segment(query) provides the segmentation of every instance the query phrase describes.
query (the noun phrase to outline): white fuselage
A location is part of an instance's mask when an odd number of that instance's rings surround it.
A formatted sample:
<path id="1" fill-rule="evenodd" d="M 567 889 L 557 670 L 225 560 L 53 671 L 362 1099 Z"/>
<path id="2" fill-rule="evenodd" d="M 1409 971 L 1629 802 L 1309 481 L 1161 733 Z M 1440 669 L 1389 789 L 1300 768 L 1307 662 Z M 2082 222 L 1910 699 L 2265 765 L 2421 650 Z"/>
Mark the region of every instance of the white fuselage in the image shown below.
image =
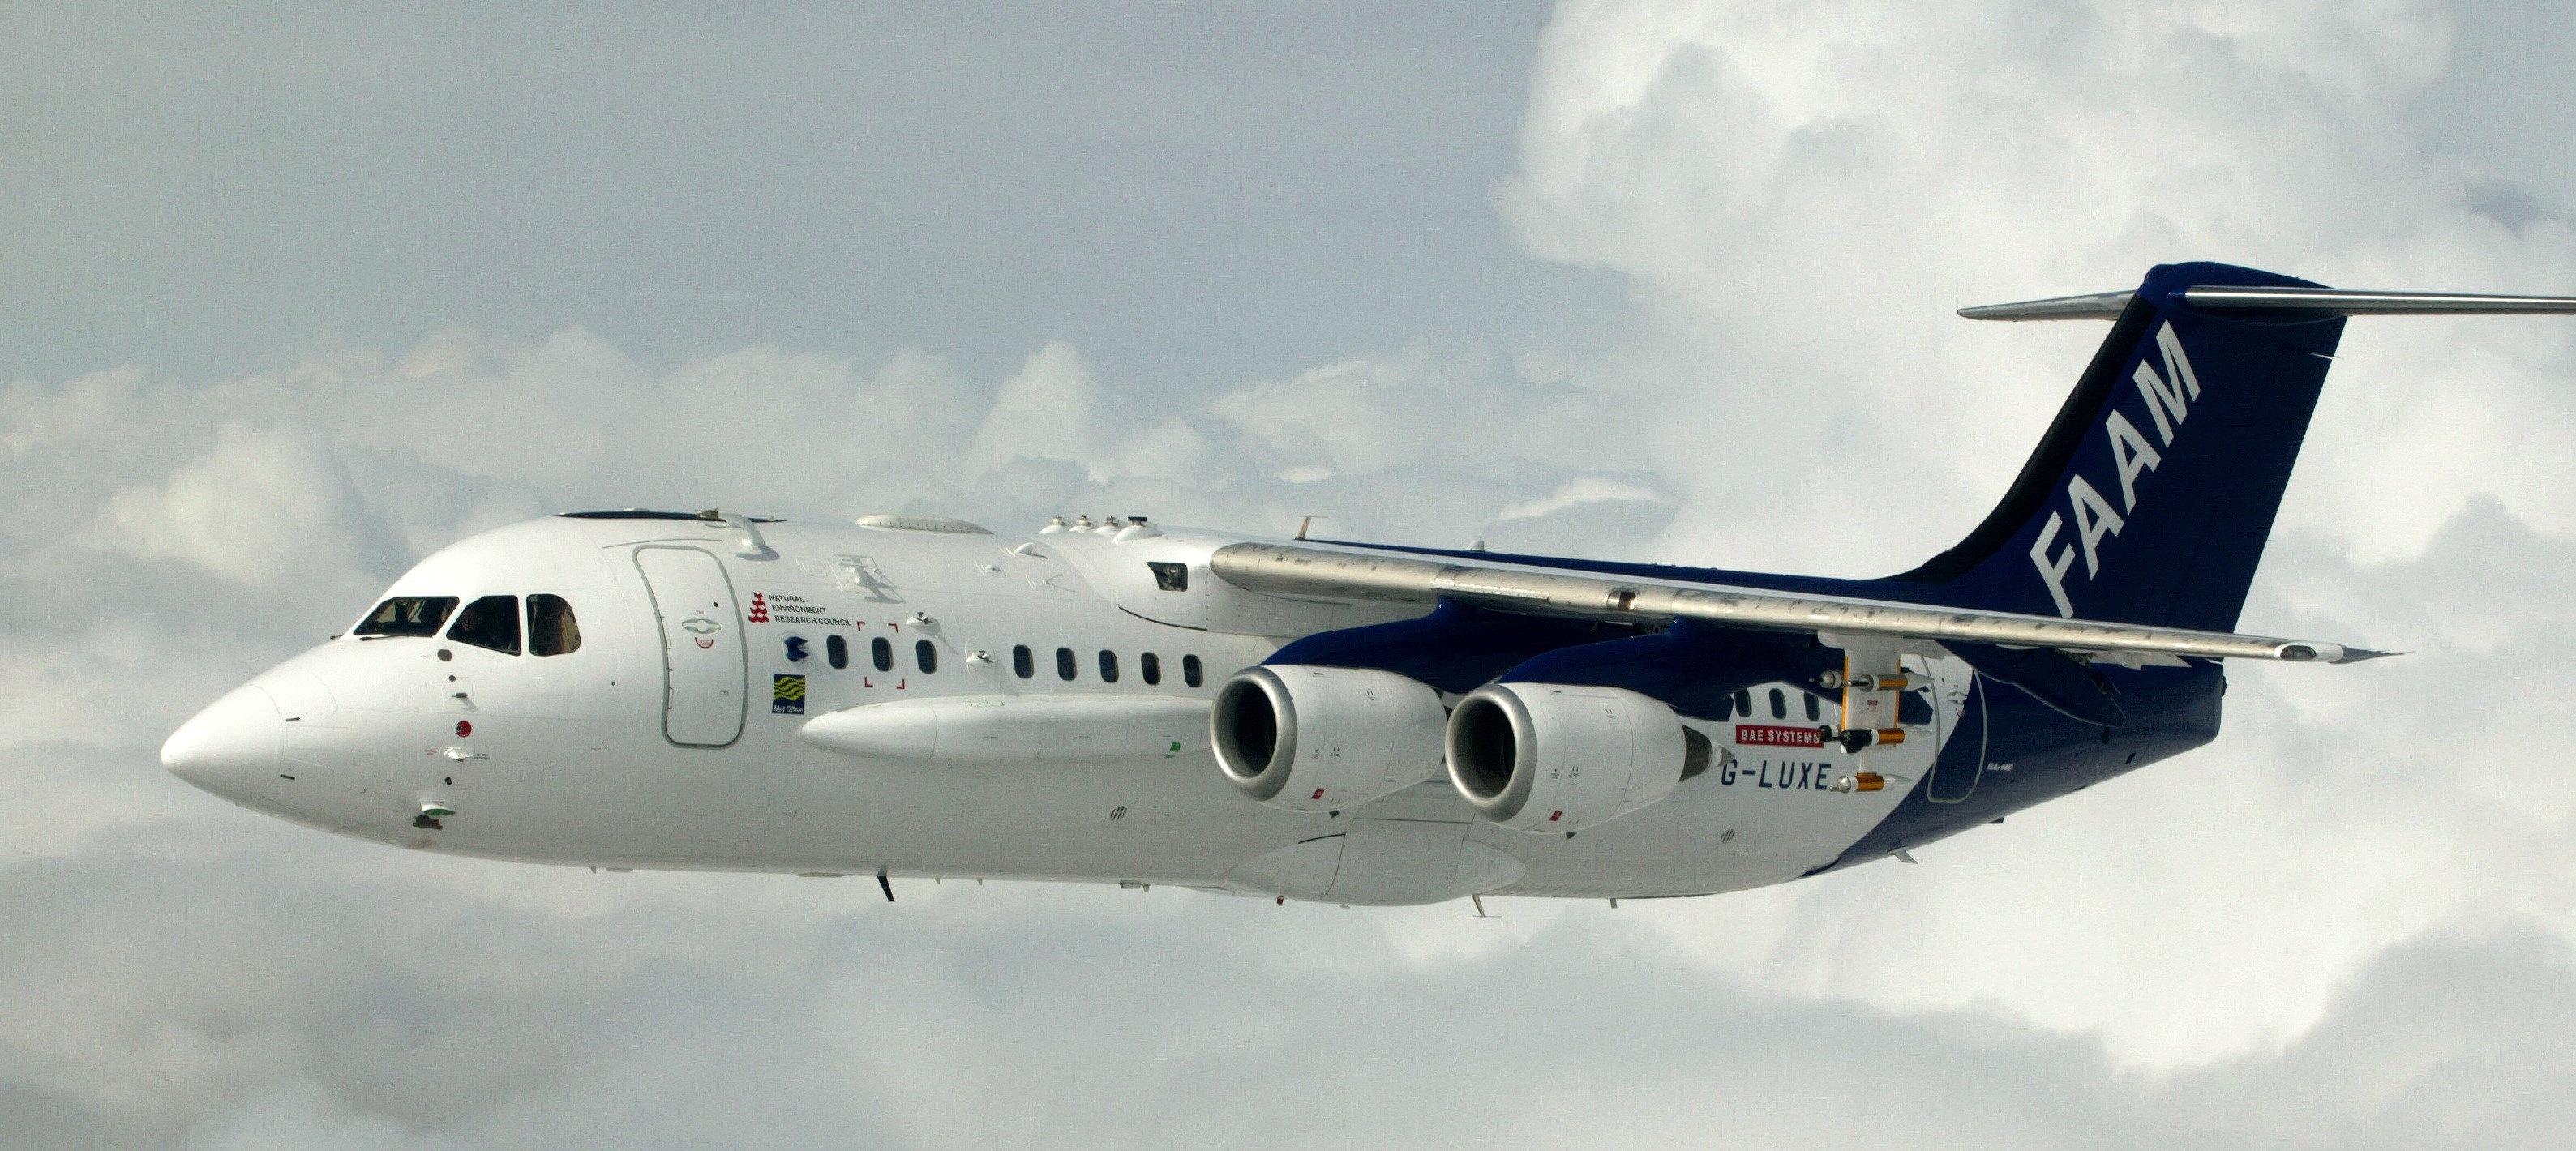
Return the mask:
<path id="1" fill-rule="evenodd" d="M 1227 677 L 1301 635 L 1404 618 L 1413 609 L 1286 599 L 1239 590 L 1208 574 L 1207 554 L 1239 537 L 1176 529 L 1052 530 L 1028 537 L 886 527 L 553 517 L 484 533 L 437 553 L 398 580 L 389 597 L 561 596 L 578 622 L 579 647 L 561 654 L 505 653 L 439 636 L 339 636 L 256 678 L 174 735 L 165 757 L 188 780 L 246 806 L 323 829 L 402 846 L 476 856 L 608 867 L 1148 882 L 1347 903 L 1423 903 L 1465 895 L 1660 896 L 1740 889 L 1793 879 L 1834 861 L 1921 780 L 1958 714 L 1967 674 L 1947 659 L 1905 658 L 1937 682 L 1934 738 L 1865 753 L 1888 788 L 1844 795 L 1826 787 L 1861 758 L 1837 749 L 1740 742 L 1739 723 L 1688 721 L 1722 750 L 1719 767 L 1680 783 L 1667 799 L 1576 836 L 1517 833 L 1475 820 L 1444 775 L 1340 813 L 1296 813 L 1258 804 L 1224 781 L 1208 749 L 1205 705 Z M 819 745 L 807 722 L 863 714 L 875 723 L 856 751 Z M 1799 688 L 1782 687 L 1791 711 L 1774 728 L 1811 727 Z M 1769 725 L 1769 690 L 1757 688 L 1751 725 Z"/>

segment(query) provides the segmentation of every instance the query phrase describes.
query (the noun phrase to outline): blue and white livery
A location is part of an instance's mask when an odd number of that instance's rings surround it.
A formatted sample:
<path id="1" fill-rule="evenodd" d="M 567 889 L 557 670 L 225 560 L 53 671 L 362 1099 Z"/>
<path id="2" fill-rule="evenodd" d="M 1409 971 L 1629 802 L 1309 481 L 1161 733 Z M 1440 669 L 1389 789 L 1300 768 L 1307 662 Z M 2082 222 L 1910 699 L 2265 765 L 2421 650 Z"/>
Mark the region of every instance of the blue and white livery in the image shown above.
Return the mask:
<path id="1" fill-rule="evenodd" d="M 2241 267 L 2189 263 L 2154 268 L 2137 290 L 1966 310 L 1974 319 L 2112 319 L 2111 333 L 2000 505 L 1957 546 L 1896 577 L 1844 580 L 1312 540 L 1262 540 L 1123 519 L 1058 521 L 1023 537 L 930 517 L 871 516 L 849 525 L 783 523 L 714 511 L 572 513 L 494 530 L 443 549 L 406 574 L 348 631 L 224 695 L 169 738 L 162 758 L 183 779 L 243 806 L 332 832 L 423 850 L 570 865 L 878 876 L 931 876 L 1118 882 L 1345 904 L 1415 904 L 1482 895 L 1680 897 L 1768 885 L 1893 855 L 2210 742 L 2218 734 L 2228 658 L 2347 664 L 2382 653 L 2325 640 L 2233 631 L 2347 315 L 2576 311 L 2569 299 L 2338 291 Z"/>

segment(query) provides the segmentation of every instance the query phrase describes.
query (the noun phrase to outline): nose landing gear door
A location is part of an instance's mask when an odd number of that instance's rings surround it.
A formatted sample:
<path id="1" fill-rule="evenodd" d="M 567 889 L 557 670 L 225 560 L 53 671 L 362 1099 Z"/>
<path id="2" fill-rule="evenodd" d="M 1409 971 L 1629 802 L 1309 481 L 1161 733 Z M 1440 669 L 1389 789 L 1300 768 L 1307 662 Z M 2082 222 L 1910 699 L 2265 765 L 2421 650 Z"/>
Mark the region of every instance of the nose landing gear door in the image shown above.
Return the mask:
<path id="1" fill-rule="evenodd" d="M 648 546 L 637 549 L 634 558 L 649 588 L 659 623 L 665 666 L 665 734 L 673 743 L 690 746 L 726 746 L 738 739 L 744 722 L 747 663 L 742 621 L 723 565 L 710 553 L 695 548 Z"/>

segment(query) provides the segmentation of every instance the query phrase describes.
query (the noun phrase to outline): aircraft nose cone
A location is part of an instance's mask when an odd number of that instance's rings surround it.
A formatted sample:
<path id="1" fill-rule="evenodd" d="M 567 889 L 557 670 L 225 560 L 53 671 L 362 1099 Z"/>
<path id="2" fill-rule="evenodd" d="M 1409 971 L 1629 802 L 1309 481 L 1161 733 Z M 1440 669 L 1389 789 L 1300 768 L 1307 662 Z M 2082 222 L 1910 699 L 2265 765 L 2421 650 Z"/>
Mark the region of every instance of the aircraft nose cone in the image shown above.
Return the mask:
<path id="1" fill-rule="evenodd" d="M 278 772 L 285 738 L 285 725 L 280 711 L 267 693 L 254 685 L 244 685 L 225 695 L 193 717 L 166 741 L 160 756 L 166 768 L 192 785 L 229 799 L 253 794 Z"/>

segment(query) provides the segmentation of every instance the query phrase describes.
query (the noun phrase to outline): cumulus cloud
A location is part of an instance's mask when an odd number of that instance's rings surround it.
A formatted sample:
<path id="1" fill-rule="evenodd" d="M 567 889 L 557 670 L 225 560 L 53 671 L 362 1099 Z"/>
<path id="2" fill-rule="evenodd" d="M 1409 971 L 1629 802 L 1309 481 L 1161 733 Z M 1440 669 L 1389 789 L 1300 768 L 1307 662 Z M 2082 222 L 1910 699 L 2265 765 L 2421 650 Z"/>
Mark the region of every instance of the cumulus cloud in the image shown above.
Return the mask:
<path id="1" fill-rule="evenodd" d="M 1964 533 L 2008 480 L 2101 332 L 2099 327 L 1966 324 L 1946 314 L 1960 304 L 2129 285 L 2148 264 L 2205 257 L 2272 267 L 2337 284 L 2490 290 L 2576 288 L 2565 221 L 2486 216 L 2469 171 L 2408 125 L 2407 101 L 2443 68 L 2448 18 L 2433 4 L 2093 5 L 2007 1 L 1959 11 L 1824 4 L 1567 4 L 1542 41 L 1519 174 L 1497 191 L 1498 205 L 1536 252 L 1625 272 L 1659 324 L 1590 378 L 1602 390 L 1670 412 L 1648 428 L 1654 470 L 1677 494 L 1673 525 L 1649 547 L 1665 558 L 1875 574 L 1906 567 Z M 2567 799 L 2538 760 L 2505 756 L 2456 773 L 2459 731 L 2531 712 L 2468 684 L 2542 673 L 2540 641 L 2568 624 L 2557 595 L 2505 593 L 2567 536 L 2576 436 L 2564 394 L 2570 334 L 2563 325 L 2360 320 L 2346 341 L 2246 626 L 2366 637 L 2416 654 L 2342 677 L 2240 670 L 2226 738 L 2214 749 L 1921 854 L 1936 868 L 1754 894 L 1680 932 L 1686 944 L 1753 978 L 1898 1009 L 1992 1007 L 2069 1033 L 2096 1034 L 2125 1065 L 2186 1067 L 2279 1045 L 2316 1024 L 2333 990 L 2402 939 L 2526 906 L 2552 937 L 2576 928 L 2555 891 L 2494 844 L 2563 858 Z"/>
<path id="2" fill-rule="evenodd" d="M 1502 509 L 1498 519 L 1505 521 L 1537 518 L 1584 505 L 1620 502 L 1662 503 L 1660 494 L 1653 489 L 1642 485 L 1599 476 L 1583 476 L 1567 482 L 1542 498 L 1511 504 Z"/>
<path id="3" fill-rule="evenodd" d="M 272 585 L 290 575 L 365 566 L 367 558 L 386 559 L 377 519 L 367 515 L 345 468 L 325 443 L 279 430 L 223 427 L 210 451 L 181 466 L 163 482 L 124 489 L 105 503 L 97 530 L 120 552 L 145 559 L 179 559 L 247 585 Z"/>
<path id="4" fill-rule="evenodd" d="M 228 811 L 161 774 L 150 749 L 196 705 L 345 622 L 410 559 L 478 529 L 571 507 L 727 507 L 812 518 L 924 509 L 1024 527 L 1057 512 L 1117 513 L 1281 535 L 1312 514 L 1327 535 L 1865 574 L 1905 567 L 1964 533 L 2005 485 L 2101 334 L 2088 325 L 1968 325 L 1955 305 L 2126 285 L 2155 261 L 2226 258 L 2353 286 L 2576 290 L 2569 226 L 2528 202 L 2499 219 L 2492 182 L 2407 119 L 2407 101 L 2446 66 L 2447 14 L 2432 2 L 2247 6 L 2004 0 L 1934 11 L 1787 0 L 1720 4 L 1568 2 L 1533 62 L 1520 165 L 1495 204 L 1531 252 L 1623 276 L 1642 317 L 1634 336 L 1598 360 L 1413 343 L 1148 405 L 1068 342 L 981 377 L 922 350 L 873 362 L 755 345 L 655 370 L 578 327 L 526 345 L 455 329 L 398 352 L 342 351 L 211 383 L 123 368 L 0 391 L 0 872 L 0 1129 L 25 1146 L 901 1145 L 1749 1142 L 1780 1146 L 2527 1145 L 2545 1141 L 2576 1068 L 2561 1050 L 2576 976 L 2576 788 L 2545 743 L 2576 720 L 2551 683 L 2576 543 L 2576 408 L 2565 400 L 2576 330 L 2550 321 L 2356 321 L 2246 617 L 2250 629 L 2354 638 L 2412 654 L 2355 668 L 2238 669 L 2218 746 L 1888 863 L 1763 892 L 1608 908 L 1507 900 L 1494 921 L 1450 909 L 1352 913 L 1178 894 L 912 884 L 894 909 L 863 887 L 763 877 L 602 875 L 398 854 Z"/>
<path id="5" fill-rule="evenodd" d="M 1604 386 L 1654 396 L 1651 448 L 1686 496 L 1666 550 L 1877 575 L 1903 568 L 1961 535 L 2013 473 L 2085 358 L 2098 327 L 1967 324 L 1948 315 L 1959 305 L 2129 286 L 2151 263 L 2220 258 L 2350 286 L 2576 291 L 2576 252 L 2563 219 L 2508 225 L 2477 208 L 2473 172 L 2408 122 L 2408 100 L 2443 69 L 2449 22 L 2437 4 L 2103 5 L 2026 0 L 1933 9 L 1781 0 L 1767 4 L 1569 3 L 1541 41 L 1519 174 L 1498 189 L 1497 204 L 1533 251 L 1626 273 L 1659 325 L 1602 375 Z M 2348 339 L 2307 472 L 2288 522 L 2334 529 L 2381 558 L 2418 549 L 2469 496 L 2507 488 L 2516 511 L 2563 533 L 2576 481 L 2539 460 L 2575 431 L 2554 386 L 2569 370 L 2570 333 L 2547 324 L 2362 322 Z M 1908 473 L 1865 505 L 1840 496 L 1857 470 Z M 1834 526 L 1824 534 L 1767 531 L 1790 516 Z"/>
<path id="6" fill-rule="evenodd" d="M 862 888 L 753 877 L 603 876 L 438 860 L 389 869 L 359 846 L 317 839 L 279 858 L 184 862 L 136 858 L 134 841 L 100 846 L 88 867 L 48 885 L 23 868 L 0 880 L 0 909 L 32 932 L 4 973 L 17 1133 L 38 1144 L 239 1147 L 1058 1145 L 1306 1147 L 1354 1141 L 1472 1149 L 1527 1140 L 1535 1130 L 1585 1143 L 2044 1147 L 2537 1145 L 2552 1133 L 2576 963 L 2562 943 L 2513 931 L 2445 937 L 2391 949 L 2334 992 L 2329 1024 L 2262 1054 L 2161 1077 L 2123 1073 L 2094 1042 L 1969 1011 L 1894 1011 L 1794 995 L 1718 973 L 1668 947 L 1636 908 L 1581 907 L 1513 937 L 1498 933 L 1529 905 L 1499 900 L 1503 920 L 1474 921 L 1441 909 L 1364 913 L 1177 894 L 909 884 L 892 908 Z M 1483 945 L 1422 963 L 1388 938 L 1430 923 L 1485 933 Z M 125 922 L 148 913 L 166 930 L 138 944 Z M 1240 1082 L 1266 1074 L 1332 1094 Z M 85 1013 L 138 1023 L 83 1026 Z"/>

